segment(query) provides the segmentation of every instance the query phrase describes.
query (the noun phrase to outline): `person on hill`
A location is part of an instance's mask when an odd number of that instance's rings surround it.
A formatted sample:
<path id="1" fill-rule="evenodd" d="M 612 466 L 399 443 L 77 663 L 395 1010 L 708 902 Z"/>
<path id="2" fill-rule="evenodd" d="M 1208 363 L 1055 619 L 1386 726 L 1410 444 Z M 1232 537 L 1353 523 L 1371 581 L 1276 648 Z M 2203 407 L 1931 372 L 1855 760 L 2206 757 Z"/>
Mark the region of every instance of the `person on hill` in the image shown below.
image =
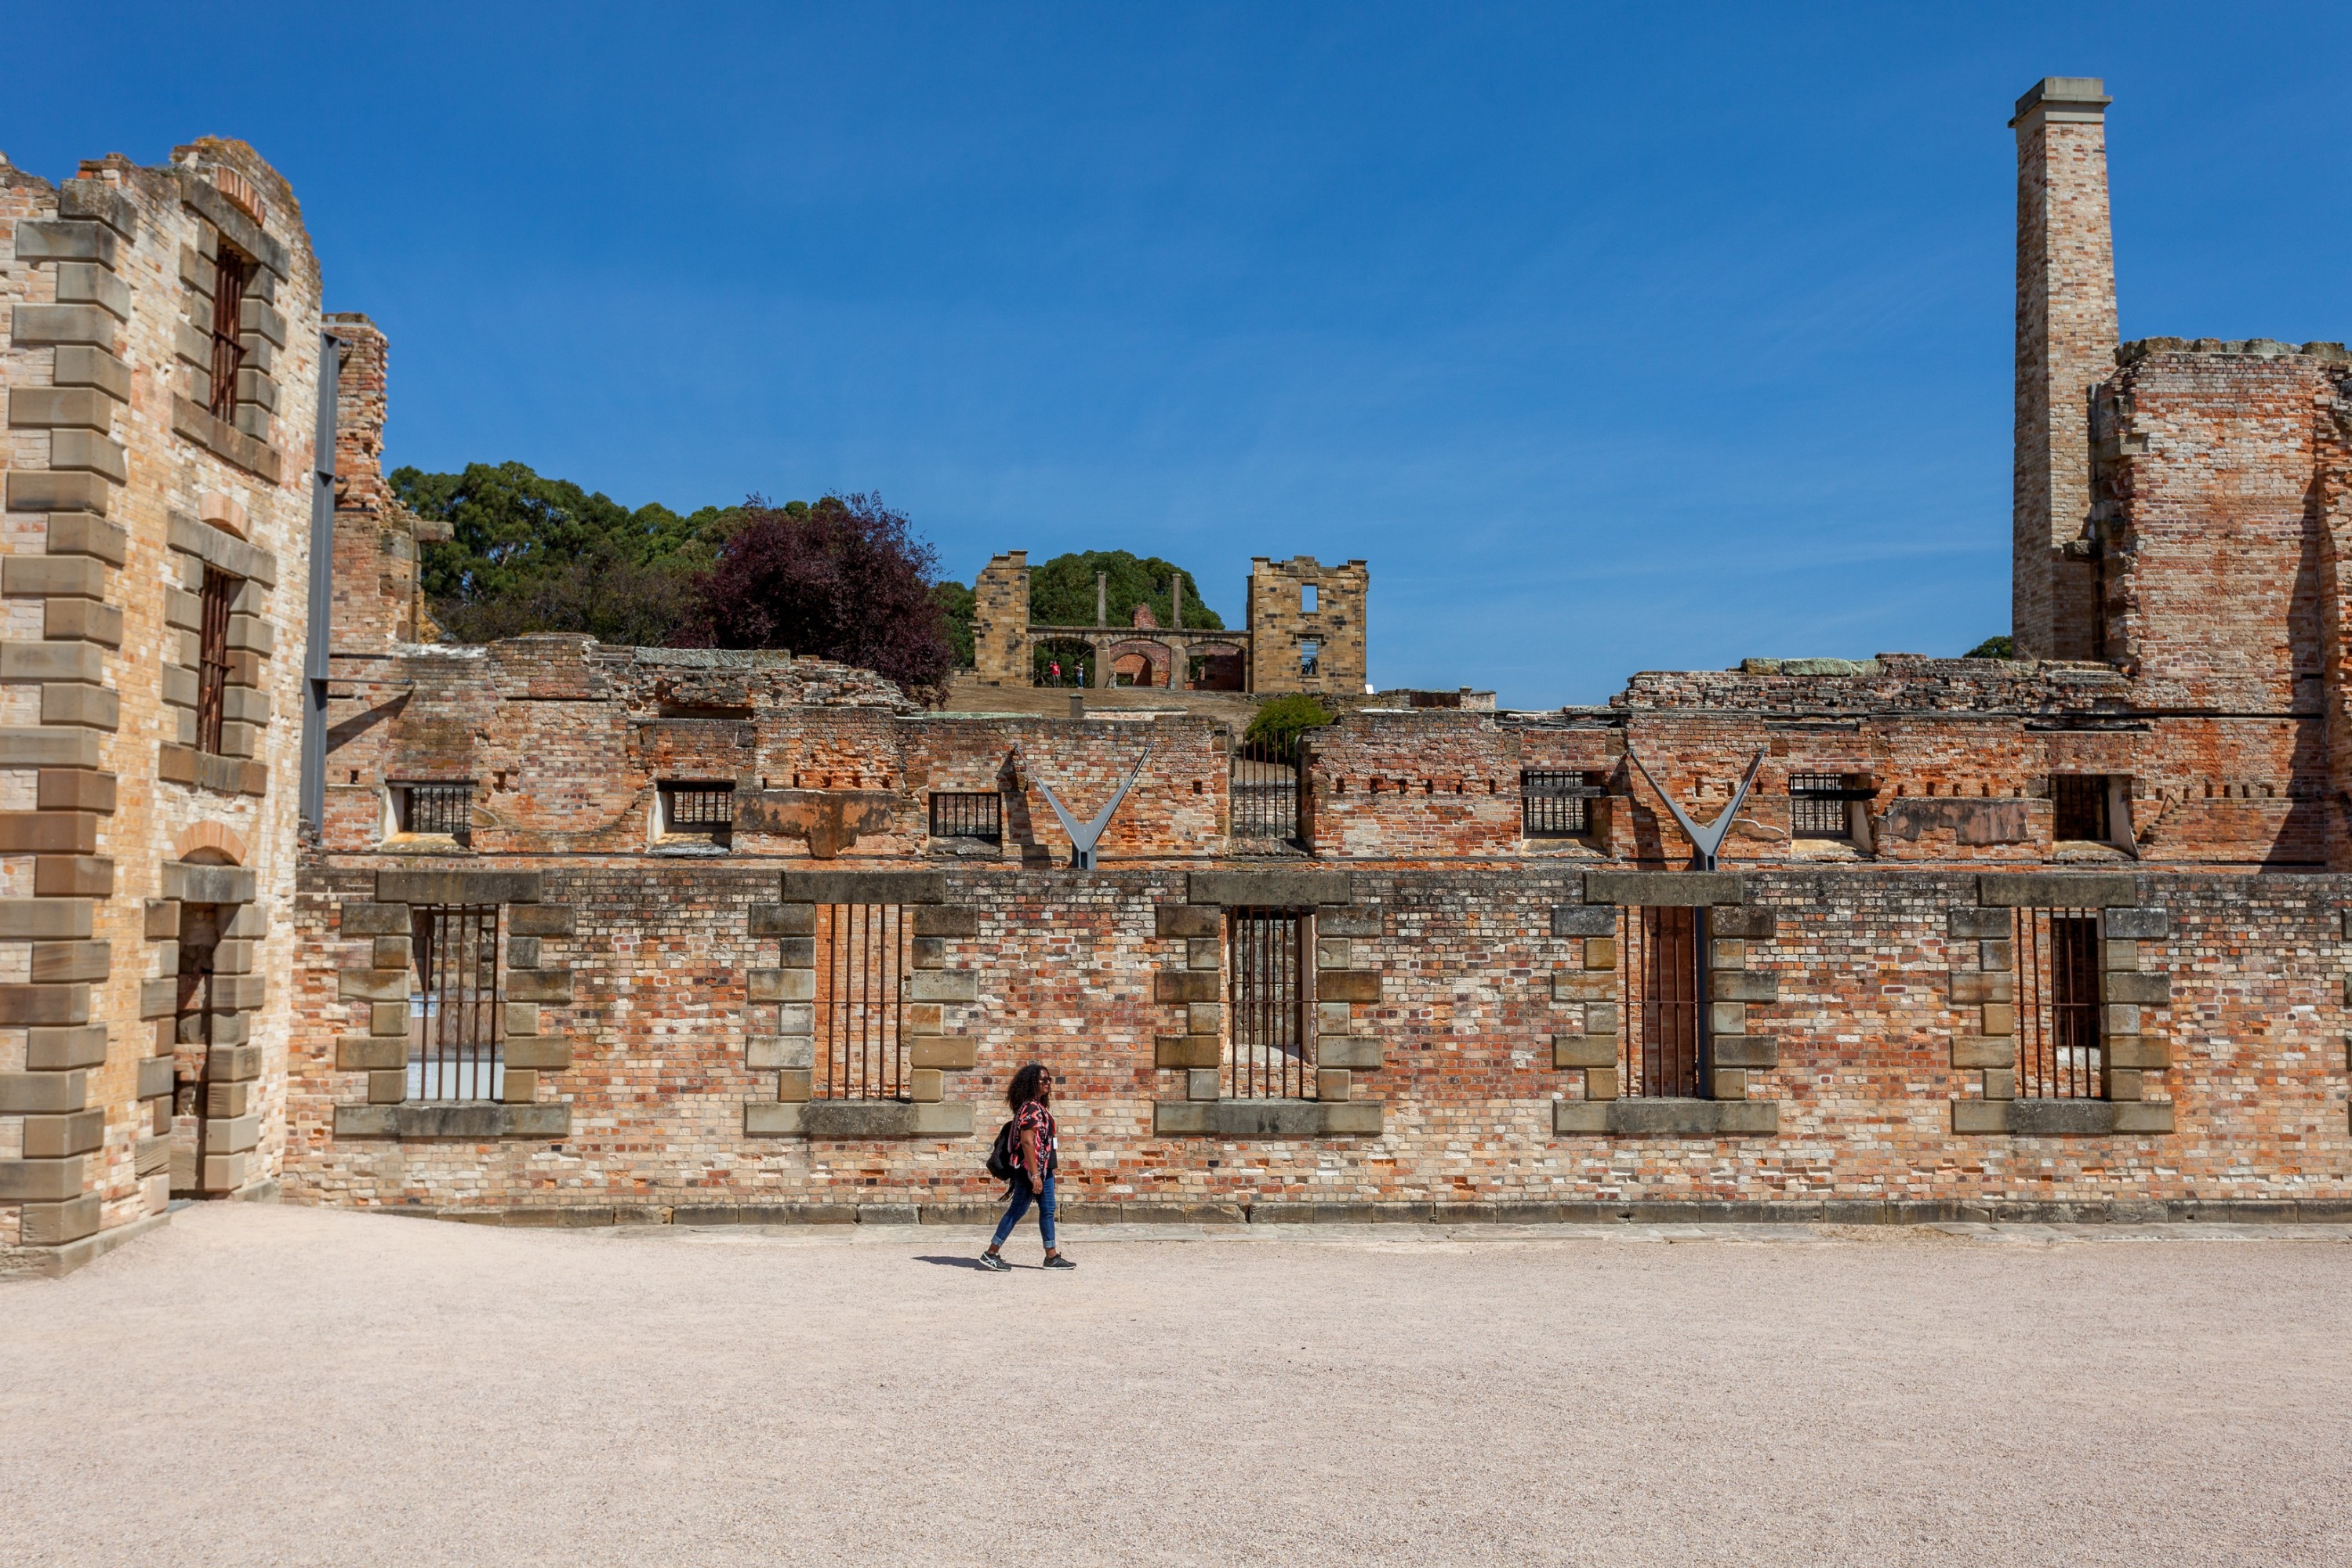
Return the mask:
<path id="1" fill-rule="evenodd" d="M 1013 1076 L 1007 1089 L 1007 1102 L 1013 1111 L 1014 1174 L 1009 1184 L 1009 1204 L 979 1265 L 989 1271 L 1009 1271 L 1012 1266 L 1002 1256 L 1000 1248 L 1034 1202 L 1045 1253 L 1043 1268 L 1051 1270 L 1068 1270 L 1076 1267 L 1056 1247 L 1055 1180 L 1057 1164 L 1057 1127 L 1050 1108 L 1053 1086 L 1051 1075 L 1040 1063 L 1024 1064 Z"/>

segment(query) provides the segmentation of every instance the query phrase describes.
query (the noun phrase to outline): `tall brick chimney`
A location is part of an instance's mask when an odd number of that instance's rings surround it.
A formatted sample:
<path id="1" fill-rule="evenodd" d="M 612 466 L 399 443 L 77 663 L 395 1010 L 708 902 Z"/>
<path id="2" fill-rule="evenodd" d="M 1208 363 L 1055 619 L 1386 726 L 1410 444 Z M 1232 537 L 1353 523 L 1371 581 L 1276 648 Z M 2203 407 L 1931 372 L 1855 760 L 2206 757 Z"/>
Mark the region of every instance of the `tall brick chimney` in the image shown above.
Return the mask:
<path id="1" fill-rule="evenodd" d="M 2092 503 L 2091 389 L 2113 374 L 2118 339 L 2103 113 L 2110 102 L 2100 79 L 2053 77 L 2032 88 L 2017 101 L 2018 196 L 2013 532 L 2012 631 L 2017 657 L 2086 659 L 2098 657 L 2097 567 L 2084 535 Z"/>

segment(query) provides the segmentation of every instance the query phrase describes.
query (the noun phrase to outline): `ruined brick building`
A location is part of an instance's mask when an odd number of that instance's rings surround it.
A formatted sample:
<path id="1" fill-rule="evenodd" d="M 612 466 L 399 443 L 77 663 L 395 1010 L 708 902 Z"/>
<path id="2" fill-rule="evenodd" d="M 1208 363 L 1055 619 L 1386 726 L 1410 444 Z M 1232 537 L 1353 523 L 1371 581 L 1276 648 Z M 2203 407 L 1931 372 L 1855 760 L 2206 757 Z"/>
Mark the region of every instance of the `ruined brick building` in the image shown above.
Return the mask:
<path id="1" fill-rule="evenodd" d="M 2340 1214 L 2352 1207 L 2344 1011 L 2352 957 L 2352 360 L 2339 344 L 2116 338 L 2100 83 L 2053 78 L 2020 101 L 2014 659 L 1749 660 L 1736 670 L 1639 674 L 1608 705 L 1534 712 L 1357 706 L 1277 772 L 1236 773 L 1234 721 L 1209 710 L 1060 718 L 924 711 L 872 674 L 793 656 L 635 649 L 546 636 L 470 648 L 415 641 L 417 531 L 380 482 L 385 344 L 360 317 L 326 317 L 290 194 L 243 147 L 201 142 L 160 170 L 105 159 L 60 187 L 7 172 L 0 237 L 8 428 L 0 685 L 0 1247 L 16 1262 L 60 1268 L 163 1216 L 171 1194 L 260 1195 L 542 1223 L 975 1214 L 995 1199 L 980 1161 L 1010 1070 L 1042 1058 L 1063 1084 L 1066 1205 L 1090 1214 L 1914 1216 L 1969 1213 Z M 1024 681 L 1032 635 L 1007 555 L 992 668 Z"/>
<path id="2" fill-rule="evenodd" d="M 1259 693 L 1354 693 L 1363 690 L 1368 663 L 1366 621 L 1369 573 L 1361 559 L 1327 567 L 1309 557 L 1253 560 L 1246 592 L 1245 626 L 1240 630 L 1184 627 L 1181 579 L 1171 583 L 1171 626 L 1160 628 L 1148 609 L 1138 609 L 1130 626 L 1110 626 L 1100 580 L 1093 626 L 1059 626 L 1033 622 L 1026 552 L 998 554 L 982 571 L 975 584 L 974 629 L 976 675 L 981 685 L 995 687 L 1031 685 L 1040 652 L 1057 652 L 1074 668 L 1087 670 L 1093 685 Z"/>

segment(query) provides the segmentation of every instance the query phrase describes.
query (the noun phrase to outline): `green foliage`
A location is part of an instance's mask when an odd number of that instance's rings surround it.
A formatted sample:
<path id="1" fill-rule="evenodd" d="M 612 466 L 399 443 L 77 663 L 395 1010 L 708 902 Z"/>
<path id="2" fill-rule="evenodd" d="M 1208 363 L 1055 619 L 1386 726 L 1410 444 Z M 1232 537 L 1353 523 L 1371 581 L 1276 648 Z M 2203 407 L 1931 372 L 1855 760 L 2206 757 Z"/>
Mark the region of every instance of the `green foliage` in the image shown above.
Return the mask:
<path id="1" fill-rule="evenodd" d="M 409 466 L 394 470 L 388 481 L 401 501 L 419 515 L 449 522 L 454 538 L 425 546 L 419 574 L 435 617 L 456 641 L 478 642 L 535 631 L 581 631 L 608 641 L 657 646 L 668 642 L 690 606 L 693 579 L 709 567 L 742 509 L 708 507 L 684 516 L 655 502 L 633 510 L 565 480 L 542 478 L 522 463 L 470 464 L 459 474 L 430 474 Z"/>
<path id="2" fill-rule="evenodd" d="M 1334 722 L 1336 716 L 1322 706 L 1312 695 L 1295 693 L 1273 698 L 1258 708 L 1244 734 L 1244 742 L 1265 744 L 1280 752 L 1289 752 L 1306 731 Z"/>
<path id="3" fill-rule="evenodd" d="M 942 581 L 932 586 L 932 595 L 946 616 L 950 637 L 955 651 L 955 668 L 971 669 L 975 666 L 975 648 L 973 621 L 976 595 L 973 588 L 954 581 Z"/>
<path id="4" fill-rule="evenodd" d="M 1224 629 L 1223 619 L 1201 601 L 1197 584 L 1191 574 L 1159 557 L 1139 557 L 1125 550 L 1064 553 L 1033 569 L 1031 575 L 1031 619 L 1042 626 L 1092 626 L 1096 618 L 1096 574 L 1108 574 L 1108 616 L 1110 626 L 1128 626 L 1137 605 L 1149 605 L 1160 627 L 1171 626 L 1171 578 L 1181 576 L 1184 586 L 1183 623 L 1188 629 Z"/>
<path id="5" fill-rule="evenodd" d="M 2010 635 L 2003 634 L 1989 637 L 1961 657 L 1966 658 L 2011 659 L 2015 658 L 2013 639 Z"/>

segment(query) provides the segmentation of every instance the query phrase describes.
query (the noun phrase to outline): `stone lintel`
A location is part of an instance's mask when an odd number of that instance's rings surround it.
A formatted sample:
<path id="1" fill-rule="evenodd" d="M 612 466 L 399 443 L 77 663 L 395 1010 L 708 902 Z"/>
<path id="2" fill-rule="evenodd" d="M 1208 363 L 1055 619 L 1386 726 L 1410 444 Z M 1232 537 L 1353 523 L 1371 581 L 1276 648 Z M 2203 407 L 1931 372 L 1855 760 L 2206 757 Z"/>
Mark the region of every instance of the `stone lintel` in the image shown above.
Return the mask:
<path id="1" fill-rule="evenodd" d="M 1587 905 L 1612 905 L 1631 907 L 1706 907 L 1740 904 L 1745 900 L 1741 873 L 1682 871 L 1589 871 L 1584 874 L 1583 900 Z"/>
<path id="2" fill-rule="evenodd" d="M 1189 873 L 1187 902 L 1196 906 L 1300 908 L 1322 905 L 1349 905 L 1354 901 L 1353 873 L 1344 871 L 1223 871 Z"/>
<path id="3" fill-rule="evenodd" d="M 940 872 L 910 870 L 806 871 L 782 872 L 782 901 L 786 904 L 845 904 L 937 905 L 946 903 L 945 874 Z"/>
<path id="4" fill-rule="evenodd" d="M 1979 906 L 1990 908 L 2018 908 L 2101 909 L 2138 904 L 2137 878 L 2127 873 L 2036 872 L 1980 874 L 1978 879 Z"/>

